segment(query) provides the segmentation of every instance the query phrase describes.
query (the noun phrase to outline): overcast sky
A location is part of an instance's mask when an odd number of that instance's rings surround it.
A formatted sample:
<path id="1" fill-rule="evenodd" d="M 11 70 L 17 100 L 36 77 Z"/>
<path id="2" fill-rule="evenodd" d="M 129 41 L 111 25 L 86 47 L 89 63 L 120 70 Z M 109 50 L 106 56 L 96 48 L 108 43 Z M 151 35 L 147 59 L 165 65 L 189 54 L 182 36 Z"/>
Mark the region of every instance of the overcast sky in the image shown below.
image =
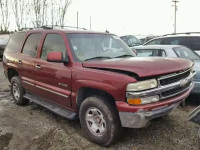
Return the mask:
<path id="1" fill-rule="evenodd" d="M 174 9 L 173 5 L 172 0 L 72 0 L 72 3 L 68 10 L 66 18 L 66 24 L 76 26 L 76 18 L 77 10 L 79 13 L 79 26 L 81 27 L 90 28 L 90 15 L 92 19 L 92 30 L 103 31 L 108 30 L 113 33 L 120 35 L 129 34 L 144 34 L 142 35 L 151 34 L 156 34 L 156 35 L 169 33 L 173 33 L 174 17 Z M 178 4 L 177 19 L 177 32 L 200 31 L 200 0 L 181 0 Z"/>

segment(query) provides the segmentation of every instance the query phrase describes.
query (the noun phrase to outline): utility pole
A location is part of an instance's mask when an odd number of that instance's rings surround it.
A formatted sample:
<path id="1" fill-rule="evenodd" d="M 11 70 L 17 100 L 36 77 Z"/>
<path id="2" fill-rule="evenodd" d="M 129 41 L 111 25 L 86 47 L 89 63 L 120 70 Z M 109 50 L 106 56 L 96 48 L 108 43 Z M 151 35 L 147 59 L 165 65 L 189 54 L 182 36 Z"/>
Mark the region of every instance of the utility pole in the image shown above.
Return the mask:
<path id="1" fill-rule="evenodd" d="M 178 8 L 177 3 L 180 1 L 176 0 L 172 0 L 173 4 L 174 3 L 173 7 L 174 5 L 174 33 L 176 33 L 176 18 L 177 6 Z"/>
<path id="2" fill-rule="evenodd" d="M 91 15 L 90 17 L 90 31 L 91 29 Z"/>
<path id="3" fill-rule="evenodd" d="M 78 26 L 78 10 L 77 13 L 77 31 L 79 27 Z"/>

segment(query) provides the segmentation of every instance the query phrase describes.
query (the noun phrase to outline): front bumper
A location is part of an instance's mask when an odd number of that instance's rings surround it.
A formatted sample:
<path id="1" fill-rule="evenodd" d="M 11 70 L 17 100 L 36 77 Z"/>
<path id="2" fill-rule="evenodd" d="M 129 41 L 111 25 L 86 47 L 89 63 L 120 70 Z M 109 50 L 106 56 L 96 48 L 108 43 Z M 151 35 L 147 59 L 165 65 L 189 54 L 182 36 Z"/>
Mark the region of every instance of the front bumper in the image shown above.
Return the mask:
<path id="1" fill-rule="evenodd" d="M 168 114 L 182 102 L 185 100 L 190 93 L 194 86 L 194 84 L 192 83 L 188 90 L 181 94 L 171 98 L 159 101 L 159 102 L 148 104 L 146 105 L 132 106 L 124 102 L 116 102 L 117 107 L 119 112 L 119 116 L 121 121 L 121 125 L 124 127 L 133 128 L 141 128 L 145 126 L 151 119 L 163 116 Z"/>
<path id="2" fill-rule="evenodd" d="M 135 113 L 125 112 L 121 112 L 119 113 L 121 121 L 121 123 L 123 127 L 136 128 L 141 128 L 145 126 L 146 126 L 146 125 L 151 119 L 156 118 L 169 114 L 172 110 L 178 106 L 178 104 L 173 104 L 173 105 L 156 110 L 139 112 Z"/>

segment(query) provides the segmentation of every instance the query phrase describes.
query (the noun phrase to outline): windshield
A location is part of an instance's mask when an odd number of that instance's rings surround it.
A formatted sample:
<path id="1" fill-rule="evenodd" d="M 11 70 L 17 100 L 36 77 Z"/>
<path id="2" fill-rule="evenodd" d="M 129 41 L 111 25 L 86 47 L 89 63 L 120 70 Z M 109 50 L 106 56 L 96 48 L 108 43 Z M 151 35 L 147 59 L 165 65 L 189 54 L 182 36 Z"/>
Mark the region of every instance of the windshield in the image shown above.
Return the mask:
<path id="1" fill-rule="evenodd" d="M 130 36 L 124 36 L 120 37 L 129 47 L 138 46 L 136 45 L 141 45 L 142 44 L 140 40 L 135 37 L 136 36 L 128 35 Z"/>
<path id="2" fill-rule="evenodd" d="M 73 53 L 74 56 L 77 61 L 83 61 L 95 59 L 110 59 L 120 57 L 131 57 L 135 56 L 133 52 L 131 50 L 118 36 L 105 34 L 89 34 L 84 33 L 80 34 L 75 33 L 73 34 L 67 34 L 67 36 L 69 39 Z"/>
<path id="3" fill-rule="evenodd" d="M 177 47 L 173 48 L 173 49 L 175 53 L 176 53 L 177 57 L 184 58 L 192 60 L 199 60 L 200 58 L 197 54 L 190 49 L 186 47 Z"/>

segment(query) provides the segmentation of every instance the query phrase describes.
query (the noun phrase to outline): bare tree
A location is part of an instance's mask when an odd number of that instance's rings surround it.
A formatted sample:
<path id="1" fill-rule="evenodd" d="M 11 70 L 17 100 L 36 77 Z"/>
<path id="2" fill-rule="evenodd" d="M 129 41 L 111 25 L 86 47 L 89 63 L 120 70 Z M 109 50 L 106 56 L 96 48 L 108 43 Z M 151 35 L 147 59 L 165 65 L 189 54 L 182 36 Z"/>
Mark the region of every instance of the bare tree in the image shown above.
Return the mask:
<path id="1" fill-rule="evenodd" d="M 33 0 L 33 4 L 34 14 L 35 17 L 33 22 L 35 27 L 39 27 L 43 25 L 44 25 L 45 19 L 47 17 L 45 12 L 47 11 L 47 0 Z"/>
<path id="2" fill-rule="evenodd" d="M 72 1 L 73 0 L 60 0 L 55 2 L 55 0 L 51 0 L 51 24 L 54 25 L 64 26 L 65 17 L 69 6 L 71 5 Z"/>
<path id="3" fill-rule="evenodd" d="M 59 22 L 60 26 L 64 26 L 64 24 L 65 16 L 69 6 L 71 5 L 72 1 L 70 0 L 61 0 L 60 2 L 59 9 L 59 13 L 58 11 L 59 15 Z"/>
<path id="4" fill-rule="evenodd" d="M 1 15 L 0 29 L 1 31 L 8 32 L 8 28 L 10 24 L 9 15 L 9 11 L 8 0 L 0 0 L 0 17 Z"/>

